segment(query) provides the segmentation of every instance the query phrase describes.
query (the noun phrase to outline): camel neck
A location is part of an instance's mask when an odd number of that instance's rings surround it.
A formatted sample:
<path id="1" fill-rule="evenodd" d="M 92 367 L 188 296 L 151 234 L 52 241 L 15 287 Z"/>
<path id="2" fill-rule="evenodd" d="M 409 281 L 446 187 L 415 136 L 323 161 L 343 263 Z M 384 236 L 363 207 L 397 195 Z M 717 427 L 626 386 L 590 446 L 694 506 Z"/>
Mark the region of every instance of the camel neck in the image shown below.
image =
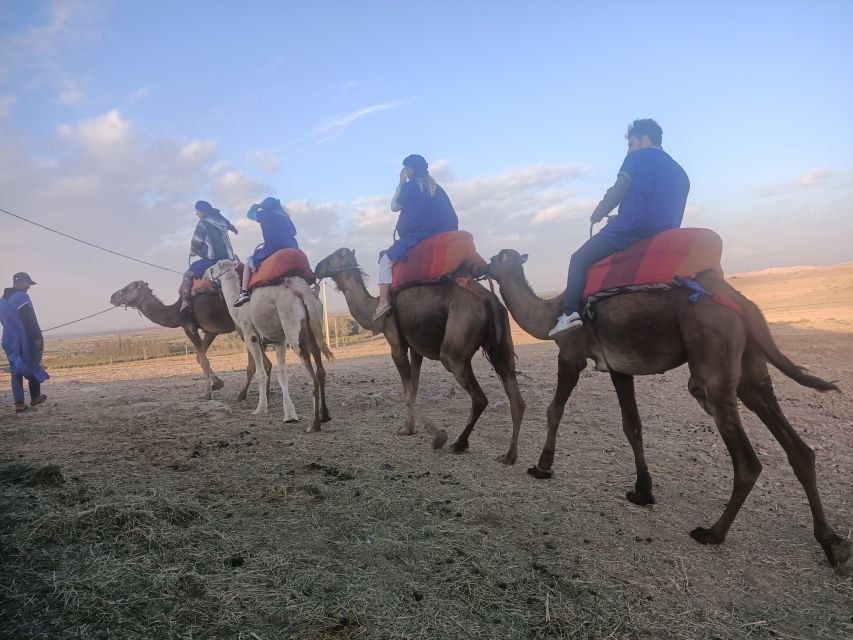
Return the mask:
<path id="1" fill-rule="evenodd" d="M 149 320 L 161 326 L 172 328 L 181 326 L 179 310 L 180 304 L 180 298 L 173 304 L 168 306 L 163 303 L 152 293 L 139 305 L 138 310 Z"/>
<path id="2" fill-rule="evenodd" d="M 562 302 L 562 295 L 549 299 L 542 299 L 531 289 L 525 278 L 523 268 L 513 269 L 509 276 L 504 278 L 499 282 L 500 292 L 503 299 L 514 320 L 528 333 L 541 340 L 549 340 L 548 333 L 554 323 Z"/>
<path id="3" fill-rule="evenodd" d="M 375 312 L 379 299 L 370 295 L 359 272 L 354 270 L 349 270 L 332 275 L 333 279 L 338 288 L 344 295 L 350 312 L 359 325 L 371 331 L 378 332 L 383 332 L 383 320 L 374 321 L 371 315 Z"/>

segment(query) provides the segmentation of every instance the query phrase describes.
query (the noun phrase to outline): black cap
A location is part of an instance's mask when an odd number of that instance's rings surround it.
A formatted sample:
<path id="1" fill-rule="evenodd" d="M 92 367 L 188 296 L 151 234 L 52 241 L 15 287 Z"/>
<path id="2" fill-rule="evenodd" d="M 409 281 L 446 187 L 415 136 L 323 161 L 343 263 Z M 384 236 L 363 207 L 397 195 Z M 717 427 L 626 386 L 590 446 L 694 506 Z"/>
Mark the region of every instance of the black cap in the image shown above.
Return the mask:
<path id="1" fill-rule="evenodd" d="M 13 284 L 21 283 L 25 283 L 31 285 L 37 284 L 27 273 L 23 272 L 19 272 L 13 275 Z"/>

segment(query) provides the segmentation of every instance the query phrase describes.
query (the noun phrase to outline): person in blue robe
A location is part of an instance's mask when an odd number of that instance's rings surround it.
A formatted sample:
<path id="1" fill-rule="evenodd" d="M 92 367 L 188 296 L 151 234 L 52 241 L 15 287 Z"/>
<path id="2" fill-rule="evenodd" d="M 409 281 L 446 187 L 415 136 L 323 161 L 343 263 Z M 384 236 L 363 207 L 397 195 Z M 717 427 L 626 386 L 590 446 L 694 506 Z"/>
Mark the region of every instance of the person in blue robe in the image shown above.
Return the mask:
<path id="1" fill-rule="evenodd" d="M 421 155 L 411 154 L 404 159 L 399 182 L 391 203 L 391 211 L 400 212 L 394 233 L 398 237 L 390 247 L 379 254 L 379 302 L 373 318 L 378 319 L 390 309 L 390 293 L 393 263 L 405 261 L 412 248 L 424 239 L 445 232 L 458 230 L 458 217 L 446 192 L 429 174 L 427 161 Z"/>
<path id="2" fill-rule="evenodd" d="M 11 381 L 16 413 L 22 413 L 30 410 L 25 401 L 23 381 L 27 379 L 30 395 L 30 405 L 35 406 L 46 401 L 47 396 L 41 393 L 41 384 L 50 378 L 41 363 L 44 345 L 42 332 L 39 326 L 32 303 L 27 292 L 31 285 L 36 284 L 26 272 L 20 272 L 13 275 L 13 286 L 4 290 L 0 303 L 0 322 L 3 328 L 2 345 L 10 365 Z"/>
<path id="3" fill-rule="evenodd" d="M 292 248 L 299 249 L 296 238 L 297 232 L 293 221 L 278 199 L 271 197 L 267 197 L 261 203 L 252 205 L 247 213 L 247 217 L 258 222 L 261 227 L 264 242 L 256 247 L 252 255 L 248 260 L 243 272 L 241 292 L 234 303 L 234 307 L 240 307 L 251 299 L 248 289 L 251 273 L 257 271 L 262 261 L 282 249 Z"/>

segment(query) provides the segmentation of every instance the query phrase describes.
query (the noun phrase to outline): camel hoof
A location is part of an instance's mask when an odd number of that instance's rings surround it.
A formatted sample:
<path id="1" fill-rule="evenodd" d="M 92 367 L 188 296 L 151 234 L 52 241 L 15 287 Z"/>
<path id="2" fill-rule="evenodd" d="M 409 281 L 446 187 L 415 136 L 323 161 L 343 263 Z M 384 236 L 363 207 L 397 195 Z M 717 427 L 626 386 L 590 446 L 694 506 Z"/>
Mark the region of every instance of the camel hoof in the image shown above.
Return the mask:
<path id="1" fill-rule="evenodd" d="M 321 431 L 321 427 L 319 423 L 315 423 L 310 426 L 310 427 L 306 429 L 306 433 L 316 432 L 320 432 Z"/>
<path id="2" fill-rule="evenodd" d="M 224 384 L 222 380 L 217 378 L 214 382 L 212 386 L 213 391 L 214 390 L 219 390 L 223 388 Z"/>
<path id="3" fill-rule="evenodd" d="M 246 400 L 247 395 L 246 392 L 240 392 L 242 393 L 238 394 L 237 399 L 238 402 L 242 402 Z"/>
<path id="4" fill-rule="evenodd" d="M 645 506 L 655 504 L 655 499 L 651 493 L 633 490 L 627 492 L 626 495 L 627 500 L 636 505 Z"/>
<path id="5" fill-rule="evenodd" d="M 821 545 L 830 564 L 839 576 L 844 577 L 853 577 L 853 549 L 850 542 L 843 538 L 837 535 L 833 535 L 827 543 Z"/>
<path id="6" fill-rule="evenodd" d="M 448 436 L 446 431 L 443 429 L 434 433 L 432 443 L 432 449 L 437 450 L 443 448 L 448 440 Z"/>
<path id="7" fill-rule="evenodd" d="M 253 416 L 254 415 L 259 415 L 268 414 L 268 408 L 261 409 L 259 408 L 252 411 Z"/>
<path id="8" fill-rule="evenodd" d="M 282 421 L 286 424 L 295 423 L 299 421 L 298 417 L 294 418 L 287 418 Z"/>
<path id="9" fill-rule="evenodd" d="M 528 468 L 527 474 L 537 479 L 543 480 L 544 479 L 551 479 L 554 477 L 554 473 L 553 469 L 549 469 L 543 470 L 538 465 Z"/>
<path id="10" fill-rule="evenodd" d="M 414 428 L 410 427 L 403 426 L 398 429 L 397 432 L 398 435 L 407 436 L 412 435 L 417 432 Z"/>
<path id="11" fill-rule="evenodd" d="M 701 527 L 697 527 L 690 532 L 690 535 L 693 539 L 702 544 L 712 544 L 714 545 L 721 544 L 725 538 L 714 534 L 711 529 Z"/>
<path id="12" fill-rule="evenodd" d="M 325 423 L 331 421 L 332 419 L 328 412 L 325 412 L 321 414 L 320 421 L 321 423 Z"/>
<path id="13" fill-rule="evenodd" d="M 517 454 L 513 454 L 507 453 L 497 458 L 497 461 L 507 466 L 515 464 L 517 458 Z"/>
<path id="14" fill-rule="evenodd" d="M 458 440 L 453 444 L 451 449 L 453 453 L 460 454 L 466 452 L 469 448 L 469 441 L 462 441 Z"/>

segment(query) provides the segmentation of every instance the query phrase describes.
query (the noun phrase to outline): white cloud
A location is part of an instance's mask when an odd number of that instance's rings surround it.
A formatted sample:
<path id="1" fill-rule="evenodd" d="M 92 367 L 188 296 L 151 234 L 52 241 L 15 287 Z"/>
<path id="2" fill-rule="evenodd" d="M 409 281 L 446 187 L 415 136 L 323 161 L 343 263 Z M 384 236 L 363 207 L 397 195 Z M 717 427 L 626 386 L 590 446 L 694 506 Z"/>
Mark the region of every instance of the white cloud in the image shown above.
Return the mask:
<path id="1" fill-rule="evenodd" d="M 259 149 L 246 154 L 246 160 L 252 165 L 267 174 L 274 174 L 279 170 L 281 162 L 281 152 L 276 149 Z"/>
<path id="2" fill-rule="evenodd" d="M 767 185 L 756 185 L 749 187 L 749 191 L 755 195 L 761 197 L 771 197 L 793 193 L 823 185 L 835 176 L 831 173 L 827 171 L 818 169 L 805 172 L 798 176 L 792 180 L 775 184 Z"/>
<path id="3" fill-rule="evenodd" d="M 318 138 L 317 142 L 320 143 L 330 140 L 342 134 L 351 124 L 360 119 L 371 114 L 399 107 L 403 104 L 403 101 L 395 101 L 397 102 L 382 103 L 368 107 L 340 116 L 335 117 L 327 121 L 315 128 L 312 132 Z"/>

